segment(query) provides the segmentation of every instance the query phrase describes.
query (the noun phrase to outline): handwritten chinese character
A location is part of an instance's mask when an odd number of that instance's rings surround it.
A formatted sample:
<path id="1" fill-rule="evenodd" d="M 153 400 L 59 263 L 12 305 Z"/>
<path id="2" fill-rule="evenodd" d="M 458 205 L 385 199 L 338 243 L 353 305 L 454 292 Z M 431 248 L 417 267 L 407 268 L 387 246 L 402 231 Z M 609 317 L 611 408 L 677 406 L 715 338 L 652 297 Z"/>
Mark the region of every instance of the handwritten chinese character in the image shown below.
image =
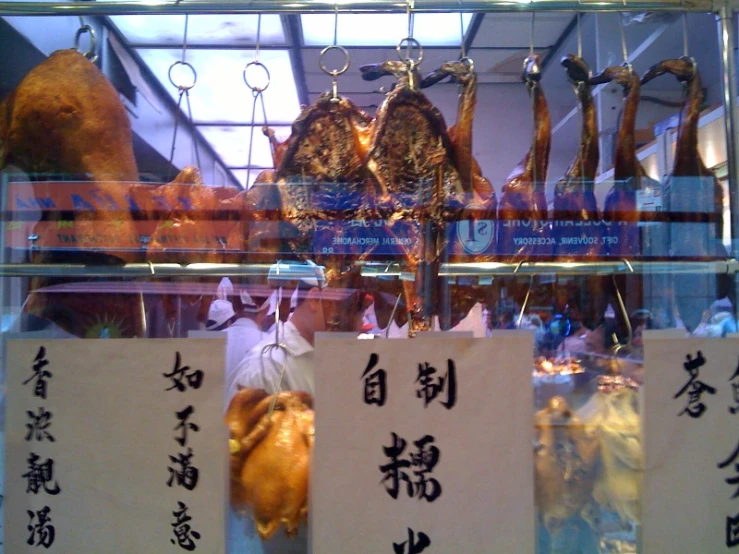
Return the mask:
<path id="1" fill-rule="evenodd" d="M 392 434 L 392 445 L 388 447 L 383 446 L 383 453 L 391 460 L 388 464 L 380 466 L 379 470 L 386 475 L 382 480 L 381 484 L 385 483 L 389 480 L 389 486 L 386 486 L 387 493 L 394 499 L 397 499 L 401 481 L 405 481 L 407 485 L 409 497 L 413 495 L 413 486 L 409 476 L 406 472 L 401 470 L 406 468 L 410 468 L 411 464 L 410 460 L 403 460 L 399 459 L 406 447 L 407 443 L 406 441 L 393 432 Z"/>
<path id="2" fill-rule="evenodd" d="M 731 414 L 735 414 L 739 413 L 739 363 L 734 373 L 729 380 L 731 382 L 732 392 L 732 399 L 734 403 L 734 406 L 729 407 L 729 411 Z"/>
<path id="3" fill-rule="evenodd" d="M 455 362 L 449 358 L 447 372 L 445 376 L 435 377 L 437 370 L 427 362 L 418 365 L 418 375 L 416 381 L 420 386 L 417 390 L 417 398 L 424 398 L 424 407 L 428 407 L 429 403 L 435 399 L 439 394 L 445 391 L 447 398 L 446 402 L 441 402 L 442 405 L 448 409 L 453 408 L 456 403 L 456 369 Z"/>
<path id="4" fill-rule="evenodd" d="M 420 554 L 427 547 L 431 545 L 431 542 L 429 538 L 425 533 L 421 532 L 418 533 L 418 540 L 416 541 L 415 533 L 412 529 L 408 528 L 408 540 L 401 543 L 393 543 L 394 553 L 397 554 Z"/>
<path id="5" fill-rule="evenodd" d="M 726 545 L 729 549 L 738 546 L 739 546 L 739 513 L 734 517 L 727 516 L 726 521 Z"/>
<path id="6" fill-rule="evenodd" d="M 47 379 L 52 378 L 52 372 L 42 369 L 49 364 L 48 360 L 46 358 L 46 350 L 44 346 L 40 346 L 34 361 L 33 370 L 33 375 L 23 382 L 24 386 L 33 380 L 37 380 L 34 387 L 34 396 L 46 399 L 47 397 Z"/>
<path id="7" fill-rule="evenodd" d="M 187 421 L 190 416 L 194 413 L 194 409 L 192 405 L 188 405 L 184 410 L 175 413 L 179 421 L 179 425 L 174 428 L 175 431 L 181 429 L 182 433 L 180 437 L 175 437 L 175 439 L 181 446 L 185 446 L 187 441 L 187 433 L 188 429 L 198 433 L 200 427 L 196 424 Z"/>
<path id="8" fill-rule="evenodd" d="M 202 370 L 196 370 L 189 373 L 190 367 L 181 365 L 181 355 L 178 350 L 176 353 L 174 367 L 171 373 L 163 373 L 163 376 L 172 380 L 172 386 L 164 390 L 168 391 L 174 389 L 183 392 L 188 388 L 183 382 L 183 380 L 187 380 L 187 385 L 194 389 L 199 389 L 203 381 L 204 375 Z"/>
<path id="9" fill-rule="evenodd" d="M 432 478 L 428 479 L 427 474 L 432 472 L 438 462 L 440 455 L 439 449 L 431 444 L 436 440 L 433 436 L 427 435 L 413 443 L 418 449 L 417 453 L 411 453 L 410 457 L 413 468 L 413 472 L 418 480 L 414 481 L 416 497 L 432 502 L 438 498 L 441 494 L 441 487 L 438 481 Z"/>
<path id="10" fill-rule="evenodd" d="M 55 529 L 53 525 L 50 525 L 51 519 L 49 515 L 51 508 L 47 506 L 38 511 L 26 510 L 30 520 L 27 529 L 30 533 L 27 544 L 33 546 L 42 546 L 47 549 L 51 547 L 55 539 Z M 38 520 L 34 525 L 34 519 Z"/>
<path id="11" fill-rule="evenodd" d="M 698 351 L 696 359 L 693 359 L 689 353 L 686 357 L 687 361 L 683 364 L 685 369 L 689 373 L 690 377 L 688 383 L 674 395 L 675 400 L 688 391 L 688 404 L 677 416 L 687 413 L 691 418 L 700 418 L 707 408 L 701 400 L 701 394 L 706 393 L 716 395 L 716 389 L 698 380 L 699 372 L 699 368 L 705 364 L 706 360 L 701 351 Z"/>
<path id="12" fill-rule="evenodd" d="M 50 458 L 39 464 L 40 457 L 34 453 L 31 453 L 28 459 L 28 472 L 21 476 L 27 479 L 27 488 L 26 493 L 30 493 L 37 494 L 43 488 L 47 494 L 56 495 L 62 490 L 53 478 L 53 468 L 54 460 Z"/>
<path id="13" fill-rule="evenodd" d="M 178 485 L 183 487 L 188 490 L 193 490 L 197 485 L 199 477 L 199 471 L 196 467 L 192 466 L 190 461 L 193 456 L 192 449 L 188 447 L 187 453 L 179 453 L 177 457 L 169 456 L 172 463 L 181 466 L 178 470 L 170 466 L 167 468 L 170 474 L 167 484 L 171 488 L 174 481 Z"/>
<path id="14" fill-rule="evenodd" d="M 387 379 L 386 370 L 379 368 L 374 371 L 372 371 L 379 361 L 379 357 L 376 353 L 372 353 L 367 366 L 362 376 L 364 380 L 364 403 L 369 405 L 374 404 L 381 407 L 386 403 L 387 393 L 386 385 Z"/>
<path id="15" fill-rule="evenodd" d="M 188 507 L 182 502 L 178 502 L 179 510 L 171 512 L 175 518 L 175 522 L 171 524 L 176 539 L 171 539 L 171 543 L 177 545 L 183 549 L 188 551 L 192 551 L 196 549 L 196 545 L 193 539 L 200 539 L 201 536 L 199 532 L 193 530 L 187 522 L 193 519 L 187 513 Z"/>
<path id="16" fill-rule="evenodd" d="M 26 425 L 28 431 L 25 438 L 26 441 L 30 441 L 35 440 L 41 442 L 44 440 L 48 440 L 50 442 L 55 442 L 55 439 L 48 430 L 51 425 L 51 419 L 53 414 L 42 407 L 40 407 L 37 414 L 29 410 L 26 412 L 29 419 Z"/>
<path id="17" fill-rule="evenodd" d="M 734 467 L 737 475 L 733 477 L 726 478 L 725 481 L 728 485 L 739 485 L 739 462 L 736 463 L 739 456 L 739 443 L 727 459 L 717 465 L 718 469 L 723 469 L 729 466 L 730 464 L 735 463 Z M 739 497 L 739 486 L 738 486 L 736 492 L 732 495 L 732 499 Z"/>

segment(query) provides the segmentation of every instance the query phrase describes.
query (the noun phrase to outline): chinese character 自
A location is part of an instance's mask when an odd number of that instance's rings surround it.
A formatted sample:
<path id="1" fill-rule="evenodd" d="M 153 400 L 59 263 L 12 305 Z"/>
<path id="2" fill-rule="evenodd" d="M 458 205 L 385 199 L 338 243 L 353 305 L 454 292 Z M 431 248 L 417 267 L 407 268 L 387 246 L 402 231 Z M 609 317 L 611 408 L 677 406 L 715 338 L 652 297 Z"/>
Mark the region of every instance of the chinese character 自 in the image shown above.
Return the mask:
<path id="1" fill-rule="evenodd" d="M 387 379 L 386 370 L 379 368 L 374 371 L 372 371 L 379 361 L 379 357 L 376 353 L 372 353 L 367 366 L 362 376 L 364 380 L 364 404 L 375 404 L 381 407 L 385 404 L 387 396 L 387 391 L 386 387 Z"/>
<path id="2" fill-rule="evenodd" d="M 726 545 L 729 549 L 738 546 L 739 546 L 739 513 L 734 517 L 727 516 L 726 521 Z"/>
<path id="3" fill-rule="evenodd" d="M 180 437 L 175 437 L 175 439 L 181 446 L 185 446 L 187 439 L 187 433 L 188 429 L 198 433 L 200 427 L 196 424 L 187 421 L 190 416 L 194 413 L 194 409 L 192 405 L 186 406 L 186 408 L 179 412 L 175 412 L 180 424 L 174 428 L 175 431 L 181 429 L 182 433 Z"/>
<path id="4" fill-rule="evenodd" d="M 727 467 L 731 464 L 737 461 L 737 459 L 739 456 L 739 443 L 727 459 L 717 465 L 718 469 L 723 469 Z M 726 478 L 725 481 L 728 485 L 739 485 L 739 462 L 734 465 L 737 475 L 733 477 Z M 739 497 L 739 486 L 738 486 L 736 492 L 732 495 L 732 499 Z"/>
<path id="5" fill-rule="evenodd" d="M 413 443 L 418 449 L 417 453 L 410 453 L 411 463 L 413 467 L 413 471 L 418 480 L 414 482 L 417 497 L 432 502 L 438 498 L 441 494 L 441 487 L 439 483 L 435 478 L 427 479 L 426 474 L 431 473 L 438 462 L 440 454 L 439 449 L 433 445 L 428 446 L 436 440 L 433 436 L 427 435 Z"/>
<path id="6" fill-rule="evenodd" d="M 38 494 L 42 487 L 47 494 L 56 495 L 62 491 L 54 479 L 53 474 L 53 468 L 54 460 L 50 458 L 39 464 L 40 457 L 34 453 L 31 453 L 28 459 L 28 472 L 21 476 L 27 479 L 27 488 L 26 493 Z"/>
<path id="7" fill-rule="evenodd" d="M 28 431 L 25 438 L 26 441 L 30 441 L 35 440 L 40 442 L 45 439 L 51 442 L 55 442 L 55 439 L 48 430 L 51 425 L 51 419 L 53 414 L 42 407 L 40 407 L 37 414 L 29 410 L 26 412 L 29 420 L 26 425 Z"/>
<path id="8" fill-rule="evenodd" d="M 733 375 L 730 377 L 729 381 L 731 382 L 732 392 L 732 398 L 735 405 L 728 408 L 731 414 L 735 414 L 739 413 L 739 363 L 737 368 Z"/>
<path id="9" fill-rule="evenodd" d="M 34 361 L 33 368 L 33 375 L 23 382 L 23 386 L 35 379 L 36 381 L 34 388 L 34 396 L 46 399 L 47 397 L 47 379 L 51 378 L 53 374 L 49 371 L 42 368 L 49 364 L 46 358 L 46 350 L 42 345 L 39 349 Z"/>
<path id="10" fill-rule="evenodd" d="M 427 547 L 431 545 L 431 542 L 429 538 L 425 533 L 421 532 L 418 533 L 417 542 L 416 540 L 415 533 L 412 529 L 408 528 L 408 540 L 401 543 L 393 543 L 394 554 L 420 554 Z"/>
<path id="11" fill-rule="evenodd" d="M 420 386 L 417 390 L 417 398 L 424 398 L 424 407 L 428 407 L 429 403 L 435 399 L 440 393 L 446 391 L 447 401 L 440 403 L 449 410 L 456 404 L 456 366 L 453 360 L 449 359 L 447 372 L 445 376 L 435 377 L 437 370 L 427 362 L 418 365 L 418 375 L 416 381 Z"/>
<path id="12" fill-rule="evenodd" d="M 51 519 L 49 515 L 51 508 L 47 506 L 36 512 L 29 510 L 26 511 L 30 519 L 27 529 L 30 533 L 27 544 L 33 546 L 42 546 L 47 549 L 51 547 L 55 539 L 55 529 L 53 525 L 50 525 Z M 38 520 L 34 525 L 34 519 Z"/>
<path id="13" fill-rule="evenodd" d="M 174 367 L 171 373 L 163 373 L 163 376 L 172 380 L 172 386 L 164 390 L 168 391 L 174 389 L 183 392 L 188 388 L 182 381 L 186 380 L 188 385 L 194 389 L 199 389 L 203 381 L 204 375 L 202 370 L 196 370 L 189 373 L 190 367 L 181 365 L 181 355 L 178 350 L 176 353 Z"/>
<path id="14" fill-rule="evenodd" d="M 201 535 L 196 530 L 195 532 L 187 522 L 193 519 L 187 513 L 188 507 L 182 502 L 178 501 L 179 510 L 171 512 L 176 519 L 175 523 L 171 523 L 175 539 L 171 539 L 171 543 L 177 545 L 183 549 L 188 551 L 192 551 L 196 549 L 196 545 L 193 539 L 200 539 Z"/>
<path id="15" fill-rule="evenodd" d="M 199 471 L 196 467 L 192 466 L 190 461 L 193 456 L 192 449 L 188 447 L 187 453 L 179 453 L 178 457 L 169 456 L 172 463 L 182 466 L 178 469 L 168 466 L 168 470 L 170 474 L 167 484 L 171 488 L 174 482 L 188 490 L 193 490 L 197 485 L 199 477 Z"/>
<path id="16" fill-rule="evenodd" d="M 700 418 L 707 408 L 701 400 L 701 394 L 706 393 L 716 395 L 716 389 L 698 380 L 699 370 L 701 366 L 705 365 L 706 361 L 701 351 L 698 351 L 696 358 L 694 359 L 688 354 L 686 357 L 687 361 L 683 364 L 685 369 L 690 374 L 690 380 L 674 396 L 675 400 L 688 391 L 688 404 L 677 416 L 687 413 L 691 418 Z"/>

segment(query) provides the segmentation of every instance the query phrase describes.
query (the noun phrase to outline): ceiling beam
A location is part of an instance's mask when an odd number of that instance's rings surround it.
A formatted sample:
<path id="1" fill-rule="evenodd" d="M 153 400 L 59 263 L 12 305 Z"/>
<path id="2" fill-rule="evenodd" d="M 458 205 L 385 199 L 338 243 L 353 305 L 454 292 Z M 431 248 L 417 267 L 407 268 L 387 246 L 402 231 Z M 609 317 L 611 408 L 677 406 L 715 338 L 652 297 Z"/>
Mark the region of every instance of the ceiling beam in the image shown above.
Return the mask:
<path id="1" fill-rule="evenodd" d="M 283 23 L 289 43 L 290 56 L 293 76 L 301 106 L 307 106 L 309 103 L 309 99 L 305 75 L 305 70 L 301 50 L 303 42 L 302 29 L 299 15 L 282 15 Z"/>
<path id="2" fill-rule="evenodd" d="M 477 13 L 473 15 L 473 16 L 464 38 L 464 46 L 465 52 L 469 52 L 470 48 L 471 48 L 480 28 L 485 15 L 484 13 Z"/>

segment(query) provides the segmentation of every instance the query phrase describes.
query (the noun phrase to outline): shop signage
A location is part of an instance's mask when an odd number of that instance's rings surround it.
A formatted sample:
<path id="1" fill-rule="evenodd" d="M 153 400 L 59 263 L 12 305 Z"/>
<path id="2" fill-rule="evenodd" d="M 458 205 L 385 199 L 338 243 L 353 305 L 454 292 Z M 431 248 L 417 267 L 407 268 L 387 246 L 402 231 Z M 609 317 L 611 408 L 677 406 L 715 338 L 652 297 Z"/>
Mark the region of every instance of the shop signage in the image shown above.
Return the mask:
<path id="1" fill-rule="evenodd" d="M 93 554 L 104 552 L 223 552 L 227 478 L 226 473 L 227 435 L 223 420 L 223 342 L 206 339 L 170 340 L 30 340 L 11 340 L 8 344 L 5 473 L 5 546 L 8 553 L 47 552 Z"/>
<path id="2" fill-rule="evenodd" d="M 509 331 L 488 339 L 424 337 L 401 341 L 318 338 L 316 349 L 316 434 L 311 487 L 312 552 L 324 554 L 377 553 L 534 552 L 535 520 L 533 494 L 533 406 L 530 365 L 533 337 L 529 331 Z"/>
<path id="3" fill-rule="evenodd" d="M 669 552 L 673 554 L 694 554 L 698 552 L 725 553 L 736 552 L 739 547 L 739 339 L 679 339 L 662 337 L 658 332 L 645 332 L 645 373 L 643 419 L 645 454 L 645 473 L 642 512 L 642 552 Z"/>

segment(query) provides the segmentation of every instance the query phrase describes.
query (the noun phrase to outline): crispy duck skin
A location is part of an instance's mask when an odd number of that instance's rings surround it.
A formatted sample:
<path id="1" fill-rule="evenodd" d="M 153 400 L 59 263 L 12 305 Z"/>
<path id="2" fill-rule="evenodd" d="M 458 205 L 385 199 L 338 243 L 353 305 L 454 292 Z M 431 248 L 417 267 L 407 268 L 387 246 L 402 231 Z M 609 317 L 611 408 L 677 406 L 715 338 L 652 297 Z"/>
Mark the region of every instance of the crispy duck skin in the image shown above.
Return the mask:
<path id="1" fill-rule="evenodd" d="M 276 395 L 268 395 L 262 390 L 242 389 L 233 397 L 225 418 L 231 434 L 231 501 L 234 508 L 240 511 L 248 507 L 255 520 L 258 533 L 263 540 L 270 539 L 283 524 L 287 535 L 292 536 L 297 534 L 300 523 L 306 519 L 308 508 L 308 484 L 310 468 L 310 458 L 315 435 L 312 399 L 306 392 L 282 392 Z M 273 414 L 269 414 L 269 407 L 275 401 Z"/>
<path id="2" fill-rule="evenodd" d="M 552 218 L 555 229 L 559 227 L 566 229 L 562 223 L 597 222 L 598 211 L 593 188 L 599 160 L 599 149 L 596 108 L 588 82 L 590 78 L 589 68 L 581 58 L 571 54 L 562 58 L 561 62 L 576 92 L 580 105 L 582 117 L 582 124 L 580 144 L 575 158 L 564 176 L 555 186 L 553 214 Z M 557 260 L 562 261 L 570 261 L 597 256 L 599 252 L 599 244 L 577 246 L 567 244 L 557 251 Z M 584 236 L 595 236 L 597 226 L 582 226 Z"/>
<path id="3" fill-rule="evenodd" d="M 532 99 L 534 130 L 533 142 L 527 154 L 509 176 L 503 188 L 498 209 L 498 240 L 499 252 L 508 262 L 530 256 L 534 249 L 530 246 L 519 247 L 514 255 L 506 251 L 507 245 L 512 245 L 514 236 L 520 236 L 523 227 L 507 227 L 502 224 L 502 220 L 513 220 L 530 219 L 532 228 L 547 219 L 546 182 L 551 142 L 551 122 L 548 107 L 540 81 L 539 56 L 534 55 L 525 59 L 523 79 Z"/>

